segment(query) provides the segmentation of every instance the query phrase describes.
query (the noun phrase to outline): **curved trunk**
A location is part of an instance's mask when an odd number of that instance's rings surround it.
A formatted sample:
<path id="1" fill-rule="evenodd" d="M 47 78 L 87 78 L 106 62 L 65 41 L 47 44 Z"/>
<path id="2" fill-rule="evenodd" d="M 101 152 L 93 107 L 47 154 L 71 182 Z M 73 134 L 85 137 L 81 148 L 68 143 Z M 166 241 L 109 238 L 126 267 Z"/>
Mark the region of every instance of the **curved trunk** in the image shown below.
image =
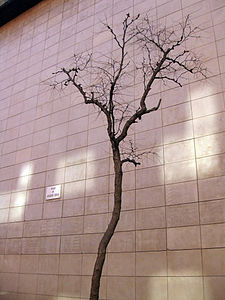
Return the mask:
<path id="1" fill-rule="evenodd" d="M 115 176 L 114 181 L 114 206 L 110 222 L 99 244 L 97 257 L 95 263 L 92 279 L 90 296 L 89 300 L 98 300 L 99 298 L 100 278 L 101 280 L 102 271 L 105 259 L 107 247 L 113 235 L 120 217 L 121 206 L 122 188 L 122 167 L 119 148 L 117 147 L 113 147 L 113 156 Z"/>

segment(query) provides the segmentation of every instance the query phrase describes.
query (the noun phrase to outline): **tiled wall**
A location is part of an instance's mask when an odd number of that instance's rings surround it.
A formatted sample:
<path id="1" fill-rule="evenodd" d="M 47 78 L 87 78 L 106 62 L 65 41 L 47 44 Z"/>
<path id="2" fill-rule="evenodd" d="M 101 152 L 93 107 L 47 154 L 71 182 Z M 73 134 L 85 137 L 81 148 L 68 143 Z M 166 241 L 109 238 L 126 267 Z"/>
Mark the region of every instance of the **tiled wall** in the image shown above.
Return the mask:
<path id="1" fill-rule="evenodd" d="M 189 45 L 201 54 L 209 70 L 207 80 L 188 81 L 182 89 L 160 85 L 153 92 L 153 99 L 163 98 L 161 109 L 141 121 L 134 129 L 132 133 L 140 150 L 154 149 L 157 154 L 144 159 L 143 164 L 135 169 L 130 166 L 125 169 L 122 216 L 117 231 L 110 244 L 102 278 L 101 299 L 114 300 L 223 300 L 225 293 L 225 261 L 224 256 L 225 236 L 224 224 L 225 218 L 225 120 L 224 116 L 225 62 L 225 0 L 100 0 L 45 0 L 0 29 L 0 256 L 0 300 L 51 300 L 88 299 L 90 280 L 97 244 L 107 224 L 112 207 L 113 175 L 112 162 L 103 119 L 91 108 L 84 105 L 80 96 L 71 86 L 62 91 L 51 89 L 49 85 L 51 74 L 60 67 L 68 64 L 74 52 L 112 53 L 112 41 L 107 33 L 101 32 L 102 22 L 106 19 L 115 26 L 119 25 L 127 12 L 133 14 L 149 12 L 152 16 L 160 19 L 165 18 L 168 25 L 190 13 L 194 24 L 201 26 L 200 39 Z M 45 186 L 62 184 L 62 197 L 58 200 L 45 201 Z M 137 100 L 140 83 L 136 81 L 132 92 Z"/>

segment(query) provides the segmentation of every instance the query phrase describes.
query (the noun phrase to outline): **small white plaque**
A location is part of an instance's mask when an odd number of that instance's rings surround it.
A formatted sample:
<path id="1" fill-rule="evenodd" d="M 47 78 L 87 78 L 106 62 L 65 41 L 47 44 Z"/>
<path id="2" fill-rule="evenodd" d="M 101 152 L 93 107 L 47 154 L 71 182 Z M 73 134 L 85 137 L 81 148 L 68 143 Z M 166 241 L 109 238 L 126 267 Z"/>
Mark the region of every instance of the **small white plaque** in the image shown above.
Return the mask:
<path id="1" fill-rule="evenodd" d="M 46 200 L 55 199 L 57 199 L 61 197 L 61 185 L 57 185 L 55 186 L 47 187 L 46 190 Z"/>

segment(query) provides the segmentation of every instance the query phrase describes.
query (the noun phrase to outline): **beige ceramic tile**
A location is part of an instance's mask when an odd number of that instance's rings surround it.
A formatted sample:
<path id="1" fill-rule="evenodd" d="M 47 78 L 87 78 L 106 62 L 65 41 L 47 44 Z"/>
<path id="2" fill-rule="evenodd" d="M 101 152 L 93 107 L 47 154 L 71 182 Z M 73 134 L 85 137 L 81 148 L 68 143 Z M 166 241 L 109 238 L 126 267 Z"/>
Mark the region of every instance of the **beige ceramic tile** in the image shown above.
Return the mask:
<path id="1" fill-rule="evenodd" d="M 167 205 L 181 204 L 186 203 L 192 202 L 196 202 L 198 198 L 197 187 L 197 182 L 195 181 L 191 181 L 187 182 L 174 184 L 166 185 L 166 201 Z"/>
<path id="2" fill-rule="evenodd" d="M 191 119 L 191 107 L 189 102 L 185 103 L 174 106 L 165 109 L 164 108 L 162 112 L 163 118 L 163 125 L 165 126 L 176 123 L 183 122 L 187 120 Z"/>
<path id="3" fill-rule="evenodd" d="M 82 237 L 79 235 L 71 235 L 67 236 L 62 236 L 61 239 L 60 249 L 60 253 L 81 253 L 82 246 L 81 242 Z"/>
<path id="4" fill-rule="evenodd" d="M 135 298 L 135 282 L 134 278 L 130 277 L 119 277 L 119 281 L 117 277 L 112 277 L 108 279 L 107 284 L 107 296 L 109 299 L 116 300 L 116 299 L 119 300 L 127 299 L 134 300 Z"/>
<path id="5" fill-rule="evenodd" d="M 12 300 L 14 296 L 16 297 L 13 299 L 24 300 L 34 300 L 36 299 L 36 295 L 28 293 L 29 294 L 25 294 L 22 293 L 18 294 L 13 294 L 12 296 Z"/>
<path id="6" fill-rule="evenodd" d="M 40 249 L 41 239 L 36 237 L 37 238 L 23 238 L 22 243 L 22 254 L 38 254 L 40 253 Z"/>
<path id="7" fill-rule="evenodd" d="M 223 176 L 220 177 L 212 178 L 201 180 L 199 182 L 199 196 L 201 201 L 208 200 L 210 200 L 224 198 L 225 192 L 225 190 L 224 181 L 225 177 Z"/>
<path id="8" fill-rule="evenodd" d="M 196 179 L 196 165 L 195 160 L 189 160 L 187 161 L 174 163 L 168 164 L 165 167 L 165 180 L 166 184 L 176 183 L 180 182 L 191 181 Z"/>
<path id="9" fill-rule="evenodd" d="M 225 265 L 224 258 L 224 249 L 206 249 L 204 250 L 203 251 L 203 271 L 205 276 L 224 276 L 225 274 L 225 268 L 224 263 Z"/>
<path id="10" fill-rule="evenodd" d="M 75 299 L 80 297 L 81 291 L 81 277 L 79 276 L 64 275 L 60 275 L 59 278 L 58 289 L 58 293 L 62 296 L 71 297 L 75 298 Z"/>
<path id="11" fill-rule="evenodd" d="M 47 170 L 54 169 L 57 167 L 57 168 L 61 168 L 65 167 L 66 158 L 64 153 L 60 153 L 58 154 L 52 155 L 47 157 Z"/>
<path id="12" fill-rule="evenodd" d="M 164 140 L 165 144 L 177 142 L 182 141 L 193 138 L 193 133 L 192 122 L 190 121 L 187 121 L 175 124 L 174 124 L 167 126 L 165 126 L 163 130 L 164 132 Z"/>
<path id="13" fill-rule="evenodd" d="M 75 134 L 68 136 L 68 138 L 67 149 L 70 150 L 78 148 L 86 147 L 87 145 L 87 132 L 83 132 Z"/>
<path id="14" fill-rule="evenodd" d="M 66 151 L 67 139 L 68 138 L 61 138 L 50 142 L 49 145 L 49 149 L 48 154 L 51 155 L 59 153 L 64 152 Z"/>
<path id="15" fill-rule="evenodd" d="M 48 219 L 52 218 L 56 218 L 61 217 L 62 213 L 62 201 L 55 201 L 51 202 L 46 202 L 44 205 L 43 218 Z"/>
<path id="16" fill-rule="evenodd" d="M 153 147 L 153 148 L 162 144 L 162 129 L 160 128 L 156 129 L 154 129 L 138 133 L 135 138 L 135 141 L 137 145 L 138 149 L 142 150 L 143 149 L 148 149 Z"/>
<path id="17" fill-rule="evenodd" d="M 38 273 L 45 274 L 56 274 L 58 273 L 59 265 L 59 255 L 40 255 L 39 258 L 39 262 Z"/>
<path id="18" fill-rule="evenodd" d="M 97 253 L 98 248 L 100 241 L 102 237 L 102 234 L 98 233 L 96 234 L 86 234 L 82 236 L 82 253 L 88 253 L 92 254 L 93 253 Z"/>
<path id="19" fill-rule="evenodd" d="M 21 255 L 20 272 L 23 273 L 37 273 L 38 271 L 38 263 L 39 255 Z"/>
<path id="20" fill-rule="evenodd" d="M 218 93 L 220 94 L 213 95 L 209 97 L 205 97 L 201 99 L 196 100 L 192 102 L 192 107 L 193 117 L 196 118 L 204 116 L 213 114 L 224 111 L 224 108 L 223 97 L 222 93 Z"/>
<path id="21" fill-rule="evenodd" d="M 121 214 L 116 230 L 117 231 L 126 231 L 135 230 L 135 212 L 133 211 L 122 211 Z"/>
<path id="22" fill-rule="evenodd" d="M 152 167 L 154 168 L 142 169 L 138 169 L 136 172 L 136 186 L 138 189 L 141 188 L 146 188 L 154 186 L 162 185 L 164 178 L 163 168 L 161 167 Z"/>
<path id="23" fill-rule="evenodd" d="M 43 236 L 47 236 L 60 235 L 61 231 L 61 219 L 49 219 L 47 220 L 42 220 L 40 223 L 40 235 Z"/>
<path id="24" fill-rule="evenodd" d="M 18 284 L 19 274 L 14 273 L 3 273 L 0 275 L 0 279 L 4 288 L 5 292 L 6 291 L 10 293 L 6 293 L 7 296 L 11 294 L 10 292 L 14 292 L 14 294 L 17 290 Z"/>
<path id="25" fill-rule="evenodd" d="M 106 177 L 100 177 L 92 179 L 87 179 L 86 182 L 86 195 L 89 196 L 96 195 L 100 195 L 108 193 L 109 190 L 108 181 L 109 180 L 108 176 L 104 176 Z"/>
<path id="26" fill-rule="evenodd" d="M 38 294 L 53 295 L 57 295 L 57 275 L 38 275 L 37 284 L 37 292 Z"/>
<path id="27" fill-rule="evenodd" d="M 0 212 L 0 223 L 7 223 L 8 220 L 9 210 L 8 208 L 4 209 L 1 209 Z M 15 218 L 13 217 L 11 216 L 11 218 Z"/>
<path id="28" fill-rule="evenodd" d="M 44 171 L 43 173 L 41 173 L 35 174 L 30 176 L 29 184 L 28 185 L 29 189 L 39 188 L 44 187 L 45 183 L 45 179 L 46 175 Z"/>
<path id="29" fill-rule="evenodd" d="M 25 206 L 19 206 L 21 207 L 16 207 L 10 208 L 9 213 L 9 222 L 13 222 L 22 221 L 24 220 L 24 214 Z"/>
<path id="30" fill-rule="evenodd" d="M 34 205 L 30 205 L 26 206 L 25 213 L 25 221 L 32 220 L 34 220 L 41 219 L 42 215 L 43 205 L 41 204 L 36 204 Z"/>
<path id="31" fill-rule="evenodd" d="M 168 254 L 168 276 L 201 276 L 202 274 L 201 254 L 200 250 L 184 250 L 180 251 L 169 251 Z"/>
<path id="32" fill-rule="evenodd" d="M 224 296 L 224 289 L 225 281 L 224 277 L 205 277 L 204 280 L 204 289 L 205 299 L 208 300 L 223 300 Z"/>
<path id="33" fill-rule="evenodd" d="M 167 15 L 172 13 L 173 12 L 181 9 L 181 3 L 179 1 L 173 0 L 172 2 L 166 3 L 165 4 L 158 7 L 157 10 L 158 8 L 158 13 L 160 18 L 163 17 L 167 16 Z"/>
<path id="34" fill-rule="evenodd" d="M 212 225 L 203 225 L 201 226 L 202 238 L 202 246 L 203 248 L 220 247 L 224 247 L 225 245 L 225 237 L 224 224 L 214 224 Z"/>
<path id="35" fill-rule="evenodd" d="M 107 274 L 110 276 L 134 276 L 135 272 L 135 254 L 133 253 L 109 253 L 107 259 L 108 264 L 107 269 Z"/>
<path id="36" fill-rule="evenodd" d="M 162 125 L 161 114 L 160 110 L 156 112 L 155 112 L 150 116 L 148 115 L 143 117 L 141 121 L 136 124 L 136 129 L 135 127 L 136 132 L 140 132 L 148 130 L 157 129 L 155 128 L 160 128 Z"/>
<path id="37" fill-rule="evenodd" d="M 74 120 L 69 122 L 68 133 L 69 135 L 74 134 L 81 132 L 85 132 L 88 128 L 88 124 L 87 117 L 83 117 L 85 118 Z"/>
<path id="38" fill-rule="evenodd" d="M 65 200 L 63 204 L 63 217 L 73 216 L 82 215 L 84 211 L 84 199 L 82 198 L 76 198 L 78 199 L 69 200 Z"/>
<path id="39" fill-rule="evenodd" d="M 108 214 L 97 214 L 99 215 L 95 215 L 85 216 L 84 219 L 84 233 L 92 233 L 103 232 L 106 230 L 108 222 Z"/>
<path id="40" fill-rule="evenodd" d="M 172 144 L 166 145 L 164 149 L 165 159 L 165 163 L 169 163 L 181 161 L 186 160 L 193 159 L 195 154 L 194 151 L 194 142 L 193 139 L 182 142 L 180 142 Z"/>
<path id="41" fill-rule="evenodd" d="M 72 150 L 67 152 L 66 155 L 64 154 L 60 154 L 66 156 L 66 166 L 75 165 L 79 164 L 86 163 L 87 157 L 87 147 L 83 147 L 81 148 Z"/>
<path id="42" fill-rule="evenodd" d="M 8 238 L 18 237 L 22 237 L 23 231 L 23 223 L 21 222 L 17 223 L 14 223 L 8 224 L 8 228 L 7 235 Z"/>
<path id="43" fill-rule="evenodd" d="M 110 153 L 109 146 L 109 142 L 107 141 L 92 145 L 88 145 L 87 156 L 87 161 L 91 161 L 105 158 L 109 157 Z"/>
<path id="44" fill-rule="evenodd" d="M 165 251 L 162 251 L 158 252 L 144 252 L 136 253 L 136 275 L 139 276 L 166 276 L 167 274 L 167 260 L 166 253 Z"/>
<path id="45" fill-rule="evenodd" d="M 144 189 L 140 189 L 136 190 L 136 208 L 140 209 L 141 208 L 146 208 L 153 207 L 162 206 L 165 204 L 164 195 L 164 187 L 162 186 L 158 186 L 156 187 L 148 188 Z"/>
<path id="46" fill-rule="evenodd" d="M 187 226 L 190 225 L 198 225 L 199 223 L 199 217 L 198 204 L 196 203 L 193 203 L 189 204 L 183 204 L 179 205 L 169 206 L 166 208 L 167 224 L 168 227 Z"/>
<path id="47" fill-rule="evenodd" d="M 80 198 L 84 196 L 85 185 L 85 181 L 83 180 L 84 181 L 79 181 L 70 183 L 66 183 L 64 186 L 64 199 L 69 199 Z"/>
<path id="48" fill-rule="evenodd" d="M 203 287 L 202 278 L 200 277 L 169 277 L 168 286 L 168 291 L 169 295 L 168 299 L 171 300 L 203 300 Z"/>
<path id="49" fill-rule="evenodd" d="M 123 182 L 122 185 L 122 189 L 125 191 L 133 190 L 135 186 L 135 173 L 133 170 L 129 172 L 124 172 Z M 110 180 L 111 178 L 110 184 L 111 184 L 110 188 L 110 192 L 113 192 L 114 190 L 114 179 L 112 180 L 113 177 L 111 175 Z"/>
<path id="50" fill-rule="evenodd" d="M 171 228 L 167 229 L 167 240 L 168 246 L 167 246 L 169 250 L 182 249 L 192 249 L 199 248 L 201 247 L 200 234 L 200 228 L 197 226 L 188 226 L 190 227 L 185 227 Z"/>
<path id="51" fill-rule="evenodd" d="M 47 161 L 47 157 L 45 157 L 37 159 L 32 162 L 33 166 L 33 173 L 37 173 L 42 172 L 46 170 Z"/>
<path id="52" fill-rule="evenodd" d="M 39 189 L 35 189 L 27 191 L 27 204 L 33 204 L 42 203 L 44 198 L 44 188 L 37 188 Z"/>
<path id="53" fill-rule="evenodd" d="M 219 200 L 215 201 L 203 202 L 200 204 L 200 220 L 201 224 L 219 223 L 225 221 L 225 200 Z"/>
<path id="54" fill-rule="evenodd" d="M 58 124 L 63 123 L 67 121 L 68 121 L 68 117 L 69 111 L 70 110 L 66 109 L 65 110 L 57 112 L 51 115 L 51 126 L 54 126 Z"/>
<path id="55" fill-rule="evenodd" d="M 5 271 L 3 272 L 8 272 L 8 273 L 12 272 L 15 273 L 19 273 L 20 264 L 21 256 L 19 255 L 5 255 L 3 256 L 2 257 L 1 266 L 2 268 L 0 269 Z"/>
<path id="56" fill-rule="evenodd" d="M 162 207 L 158 208 L 153 208 L 149 209 L 139 210 L 136 212 L 136 226 L 137 230 L 160 228 L 166 227 L 165 226 L 165 221 L 166 223 L 165 216 L 165 208 Z"/>
<path id="57" fill-rule="evenodd" d="M 137 299 L 142 300 L 150 299 L 159 300 L 167 300 L 167 278 L 165 277 L 137 277 L 136 282 L 136 293 Z"/>
<path id="58" fill-rule="evenodd" d="M 16 238 L 12 239 L 7 239 L 6 241 L 5 254 L 21 254 L 22 239 Z"/>
<path id="59" fill-rule="evenodd" d="M 194 123 L 194 128 L 195 136 L 198 137 L 207 135 L 214 134 L 221 131 L 224 131 L 225 126 L 224 123 L 224 113 L 218 113 L 218 114 L 206 116 L 201 118 L 195 119 L 193 125 Z"/>
<path id="60" fill-rule="evenodd" d="M 40 236 L 41 228 L 41 221 L 39 220 L 37 221 L 29 221 L 24 223 L 24 227 L 23 236 L 25 237 Z"/>
<path id="61" fill-rule="evenodd" d="M 149 230 L 137 231 L 136 236 L 136 251 L 146 251 L 161 250 L 165 250 L 166 248 L 166 233 L 164 229 L 155 229 L 153 230 Z"/>
<path id="62" fill-rule="evenodd" d="M 62 274 L 81 275 L 81 270 L 82 258 L 81 254 L 61 254 L 60 256 L 59 273 Z"/>
<path id="63" fill-rule="evenodd" d="M 190 97 L 190 93 L 188 87 L 189 86 L 183 86 L 183 87 L 181 90 L 178 86 L 178 88 L 173 88 L 163 92 L 162 94 L 163 96 L 162 106 L 163 108 L 171 106 L 185 102 L 189 101 Z"/>
<path id="64" fill-rule="evenodd" d="M 195 141 L 196 152 L 196 156 L 199 157 L 218 154 L 220 153 L 223 153 L 224 149 L 223 145 L 224 145 L 225 134 L 222 132 L 217 134 L 216 134 L 198 138 Z"/>
<path id="65" fill-rule="evenodd" d="M 28 148 L 32 146 L 32 135 L 30 134 L 31 135 L 27 135 L 23 137 L 20 137 L 18 140 L 17 146 L 17 150 L 25 149 L 24 150 L 26 149 L 24 148 Z M 26 154 L 26 151 L 25 152 Z"/>
<path id="66" fill-rule="evenodd" d="M 82 257 L 82 275 L 86 275 L 87 277 L 87 275 L 91 276 L 93 272 L 95 262 L 96 258 L 96 254 L 83 254 Z M 104 269 L 106 269 L 107 263 L 107 256 L 104 264 Z"/>
<path id="67" fill-rule="evenodd" d="M 65 182 L 78 181 L 83 180 L 85 179 L 86 169 L 86 164 L 78 164 L 80 165 L 71 166 L 66 168 L 65 173 Z"/>
<path id="68" fill-rule="evenodd" d="M 88 132 L 88 144 L 90 144 L 90 145 L 98 143 L 107 141 L 108 139 L 107 131 L 105 127 L 97 127 L 99 128 L 90 129 Z"/>
<path id="69" fill-rule="evenodd" d="M 214 27 L 215 29 L 215 35 L 217 40 L 218 40 L 225 37 L 224 34 L 223 29 L 224 23 L 221 23 L 219 24 Z"/>
<path id="70" fill-rule="evenodd" d="M 4 194 L 0 196 L 1 198 L 1 200 L 0 209 L 4 208 L 8 208 L 10 204 L 10 200 L 11 194 L 5 194 L 4 196 Z"/>
<path id="71" fill-rule="evenodd" d="M 7 230 L 8 224 L 0 224 L 0 237 L 2 238 L 6 238 L 7 236 Z"/>
<path id="72" fill-rule="evenodd" d="M 223 46 L 224 44 L 224 39 L 223 39 L 216 41 L 217 50 L 218 52 L 218 56 L 225 55 L 225 51 Z"/>
<path id="73" fill-rule="evenodd" d="M 87 178 L 91 178 L 101 176 L 107 175 L 109 172 L 109 159 L 101 159 L 103 160 L 99 160 L 90 162 L 87 163 Z"/>
<path id="74" fill-rule="evenodd" d="M 88 214 L 103 213 L 108 211 L 108 205 L 109 207 L 108 200 L 108 195 L 102 195 L 98 196 L 94 196 L 86 197 L 85 200 L 85 213 Z"/>
<path id="75" fill-rule="evenodd" d="M 133 231 L 129 231 L 125 232 L 116 232 L 111 240 L 109 244 L 108 251 L 111 252 L 134 252 L 135 248 L 135 232 Z"/>
<path id="76" fill-rule="evenodd" d="M 61 231 L 62 235 L 73 234 L 79 234 L 83 233 L 83 217 L 69 217 L 67 218 L 63 218 L 62 221 Z"/>
<path id="77" fill-rule="evenodd" d="M 218 176 L 223 176 L 225 173 L 225 169 L 224 165 L 225 159 L 224 153 L 220 155 L 210 156 L 202 158 L 199 158 L 197 161 L 197 168 L 199 179 L 201 179 Z"/>
<path id="78" fill-rule="evenodd" d="M 26 204 L 26 200 L 27 196 L 26 191 L 22 191 L 24 192 L 20 192 L 12 193 L 11 196 L 10 207 L 14 207 L 21 206 Z"/>
<path id="79" fill-rule="evenodd" d="M 19 278 L 18 287 L 18 291 L 21 292 L 26 293 L 30 293 L 34 294 L 36 293 L 37 283 L 37 275 L 31 274 L 20 274 Z"/>
<path id="80" fill-rule="evenodd" d="M 60 237 L 51 236 L 49 237 L 44 237 L 40 238 L 40 253 L 45 254 L 54 254 L 59 253 L 60 243 Z"/>
<path id="81" fill-rule="evenodd" d="M 43 143 L 32 147 L 32 149 L 31 158 L 34 159 L 40 158 L 46 156 L 47 156 L 48 152 L 48 143 Z"/>
<path id="82" fill-rule="evenodd" d="M 65 169 L 63 168 L 58 168 L 60 169 L 51 170 L 47 171 L 46 178 L 46 186 L 51 186 L 60 184 L 64 183 L 64 179 Z"/>

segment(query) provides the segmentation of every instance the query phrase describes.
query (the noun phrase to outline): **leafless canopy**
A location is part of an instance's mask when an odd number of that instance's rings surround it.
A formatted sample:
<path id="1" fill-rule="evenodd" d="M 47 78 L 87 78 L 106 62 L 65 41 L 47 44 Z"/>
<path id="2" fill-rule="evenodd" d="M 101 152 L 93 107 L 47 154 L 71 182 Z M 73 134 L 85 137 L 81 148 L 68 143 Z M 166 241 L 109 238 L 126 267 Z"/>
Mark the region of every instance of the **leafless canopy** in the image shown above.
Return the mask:
<path id="1" fill-rule="evenodd" d="M 188 15 L 183 22 L 171 28 L 167 28 L 163 26 L 157 25 L 146 16 L 140 21 L 140 14 L 132 18 L 128 13 L 122 24 L 122 33 L 117 34 L 111 26 L 107 24 L 105 25 L 111 34 L 117 49 L 117 55 L 102 60 L 95 61 L 91 54 L 85 55 L 74 55 L 72 68 L 62 68 L 54 74 L 58 75 L 62 72 L 65 76 L 63 80 L 57 81 L 57 75 L 53 87 L 58 85 L 65 86 L 72 84 L 80 92 L 86 104 L 93 104 L 106 115 L 108 125 L 107 130 L 111 142 L 119 145 L 121 141 L 125 139 L 132 124 L 138 122 L 143 115 L 156 111 L 160 107 L 161 99 L 159 99 L 158 104 L 153 107 L 149 106 L 148 99 L 154 83 L 159 80 L 165 83 L 169 81 L 181 87 L 188 74 L 200 74 L 204 75 L 204 69 L 199 58 L 189 50 L 185 49 L 185 42 L 191 37 L 196 36 L 197 28 L 192 26 Z M 135 76 L 142 77 L 143 87 L 143 92 L 140 98 L 135 102 L 135 99 L 127 101 L 126 97 L 122 94 L 123 89 L 128 87 L 126 82 L 131 72 L 135 72 Z M 134 60 L 128 52 L 135 45 L 137 53 L 141 58 L 140 62 Z M 139 104 L 135 109 L 134 102 Z M 126 158 L 124 162 L 130 161 Z M 133 158 L 131 162 L 136 162 Z"/>
<path id="2" fill-rule="evenodd" d="M 105 25 L 112 37 L 114 50 L 110 57 L 103 56 L 96 61 L 92 55 L 74 55 L 73 64 L 69 69 L 64 67 L 55 73 L 56 81 L 51 85 L 63 87 L 72 84 L 83 97 L 84 103 L 93 105 L 106 116 L 107 124 L 107 131 L 112 148 L 114 167 L 114 205 L 111 219 L 106 230 L 103 235 L 99 245 L 93 273 L 89 300 L 99 300 L 100 283 L 107 247 L 114 233 L 120 217 L 122 198 L 122 188 L 123 172 L 122 167 L 124 163 L 131 163 L 136 166 L 140 164 L 139 159 L 145 152 L 137 154 L 136 148 L 132 141 L 124 148 L 124 142 L 132 125 L 140 121 L 143 115 L 149 114 L 160 109 L 161 98 L 154 107 L 150 103 L 151 97 L 150 92 L 157 81 L 170 82 L 181 87 L 184 81 L 189 74 L 193 75 L 198 74 L 204 75 L 204 69 L 198 57 L 185 48 L 186 41 L 195 35 L 197 29 L 191 26 L 190 18 L 186 17 L 184 22 L 170 28 L 153 24 L 146 15 L 141 21 L 139 15 L 132 18 L 128 13 L 122 24 L 122 29 L 119 35 L 109 24 Z M 138 79 L 142 84 L 142 91 L 137 98 L 133 92 L 134 81 Z"/>

